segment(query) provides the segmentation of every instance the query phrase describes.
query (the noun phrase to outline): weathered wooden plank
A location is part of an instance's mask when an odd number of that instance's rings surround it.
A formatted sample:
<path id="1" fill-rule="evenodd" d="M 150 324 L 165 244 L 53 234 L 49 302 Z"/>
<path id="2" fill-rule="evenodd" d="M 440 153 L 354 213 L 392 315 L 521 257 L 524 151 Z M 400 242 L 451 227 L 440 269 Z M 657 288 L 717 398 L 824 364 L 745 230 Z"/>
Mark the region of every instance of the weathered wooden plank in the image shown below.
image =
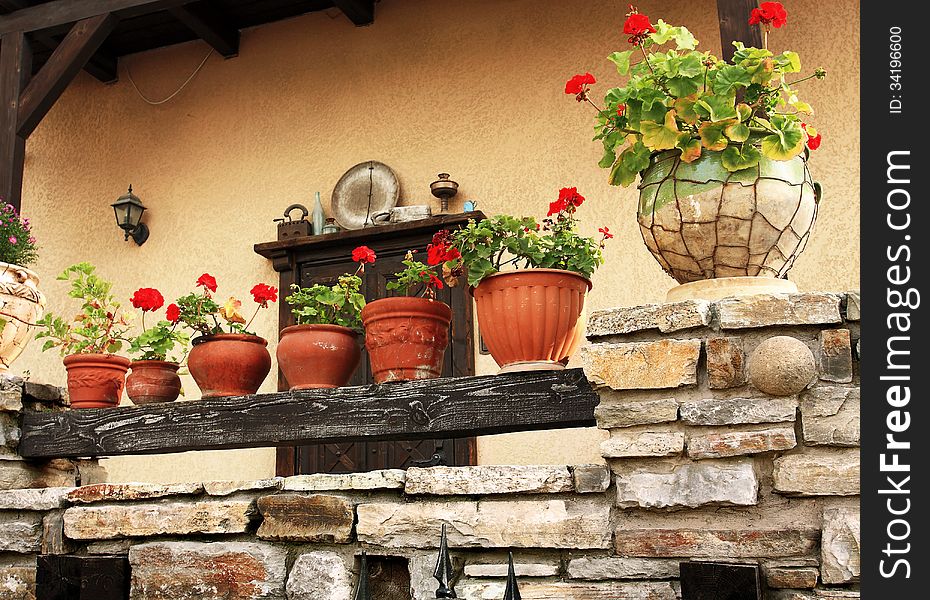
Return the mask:
<path id="1" fill-rule="evenodd" d="M 20 209 L 25 152 L 25 138 L 17 134 L 17 115 L 20 91 L 30 76 L 32 54 L 28 42 L 22 33 L 13 33 L 0 38 L 0 199 Z"/>
<path id="2" fill-rule="evenodd" d="M 733 41 L 741 41 L 748 47 L 762 48 L 762 37 L 760 27 L 748 24 L 752 9 L 758 6 L 757 0 L 717 0 L 717 4 L 723 59 L 729 61 L 735 52 Z"/>
<path id="3" fill-rule="evenodd" d="M 131 17 L 185 4 L 193 0 L 54 0 L 54 1 L 25 8 L 0 17 L 0 35 L 18 31 L 27 32 L 56 28 L 88 18 L 109 13 L 117 13 L 121 17 Z"/>
<path id="4" fill-rule="evenodd" d="M 37 458 L 165 453 L 195 450 L 279 446 L 322 442 L 407 440 L 483 435 L 533 430 L 593 426 L 597 395 L 580 369 L 473 377 L 450 378 L 322 390 L 301 391 L 175 403 L 159 406 L 75 410 L 59 413 L 27 413 L 24 417 L 19 453 L 25 458 Z"/>

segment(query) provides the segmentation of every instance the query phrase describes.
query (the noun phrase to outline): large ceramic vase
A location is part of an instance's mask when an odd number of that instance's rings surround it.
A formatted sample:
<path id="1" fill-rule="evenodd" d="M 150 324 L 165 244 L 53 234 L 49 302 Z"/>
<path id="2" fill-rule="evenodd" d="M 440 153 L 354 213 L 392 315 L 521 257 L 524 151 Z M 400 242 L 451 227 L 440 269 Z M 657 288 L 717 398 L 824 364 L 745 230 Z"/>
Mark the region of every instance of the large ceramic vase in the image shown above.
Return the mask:
<path id="1" fill-rule="evenodd" d="M 245 334 L 224 334 L 197 337 L 192 342 L 192 348 L 188 357 L 188 369 L 201 391 L 204 398 L 248 395 L 255 394 L 270 371 L 271 365 L 271 358 L 267 348 L 267 341 L 261 337 Z"/>
<path id="2" fill-rule="evenodd" d="M 31 331 L 36 321 L 43 317 L 46 301 L 44 295 L 37 289 L 38 277 L 33 271 L 16 265 L 0 262 L 0 373 L 6 373 L 11 363 L 22 353 L 26 345 L 32 338 Z"/>
<path id="3" fill-rule="evenodd" d="M 104 408 L 115 406 L 119 403 L 124 387 L 127 372 L 131 361 L 124 357 L 107 354 L 73 354 L 63 358 L 63 363 L 67 371 L 67 386 L 72 409 L 95 408 Z"/>
<path id="4" fill-rule="evenodd" d="M 588 279 L 574 272 L 555 269 L 526 269 L 495 274 L 485 278 L 471 291 L 476 303 L 479 326 L 484 343 L 503 372 L 534 370 L 561 370 L 582 342 L 585 298 L 592 285 Z"/>
<path id="5" fill-rule="evenodd" d="M 373 378 L 376 383 L 436 378 L 442 374 L 445 350 L 448 344 L 452 312 L 448 305 L 440 301 L 414 297 L 390 297 L 376 300 L 367 304 L 360 313 L 365 329 L 365 337 Z"/>
<path id="6" fill-rule="evenodd" d="M 756 276 L 783 279 L 806 246 L 817 215 L 821 187 L 812 180 L 805 153 L 786 161 L 777 161 L 762 157 L 757 166 L 730 173 L 721 164 L 721 152 L 706 151 L 691 164 L 681 161 L 678 149 L 654 154 L 648 167 L 641 175 L 638 221 L 645 244 L 662 267 L 681 284 L 714 278 Z"/>
<path id="7" fill-rule="evenodd" d="M 349 328 L 336 325 L 308 324 L 287 327 L 281 331 L 276 353 L 278 363 L 291 389 L 335 388 L 345 386 L 359 364 L 361 355 L 356 332 Z"/>
<path id="8" fill-rule="evenodd" d="M 160 360 L 140 360 L 131 362 L 131 371 L 126 380 L 126 392 L 131 401 L 137 405 L 172 402 L 178 398 L 181 390 L 181 381 L 178 374 L 179 364 L 172 362 Z"/>

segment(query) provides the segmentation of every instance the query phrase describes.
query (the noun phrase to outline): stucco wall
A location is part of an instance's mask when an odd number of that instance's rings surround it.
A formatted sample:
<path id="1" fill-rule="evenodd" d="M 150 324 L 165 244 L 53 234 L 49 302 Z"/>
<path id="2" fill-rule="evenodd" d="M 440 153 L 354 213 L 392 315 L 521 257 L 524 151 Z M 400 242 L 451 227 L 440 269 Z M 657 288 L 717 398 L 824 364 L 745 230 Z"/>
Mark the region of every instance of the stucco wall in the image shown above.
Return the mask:
<path id="1" fill-rule="evenodd" d="M 122 59 L 120 83 L 106 87 L 82 73 L 28 141 L 23 208 L 33 218 L 43 257 L 36 267 L 52 307 L 65 307 L 65 287 L 53 277 L 70 263 L 88 259 L 117 284 L 117 293 L 126 298 L 140 285 L 157 286 L 170 299 L 186 292 L 202 271 L 216 275 L 222 294 L 246 295 L 254 281 L 277 281 L 269 262 L 251 252 L 253 243 L 275 238 L 275 219 L 290 202 L 309 203 L 317 190 L 327 202 L 334 185 L 346 168 L 369 158 L 385 162 L 399 174 L 404 204 L 431 203 L 427 184 L 444 170 L 461 184 L 455 208 L 468 198 L 489 214 L 506 211 L 541 215 L 560 187 L 576 185 L 586 198 L 583 227 L 589 234 L 606 225 L 617 235 L 606 252 L 607 265 L 595 275 L 590 309 L 660 301 L 674 282 L 664 274 L 643 245 L 634 219 L 635 191 L 607 186 L 605 172 L 596 167 L 600 146 L 591 142 L 591 112 L 563 94 L 564 81 L 575 72 L 591 71 L 599 78 L 598 93 L 620 81 L 604 56 L 627 45 L 621 29 L 627 3 L 615 1 L 491 0 L 451 3 L 438 0 L 382 0 L 373 27 L 356 28 L 338 12 L 314 14 L 243 32 L 240 56 L 227 61 L 213 55 L 197 78 L 175 100 L 154 108 L 142 102 L 128 82 L 127 67 L 144 93 L 158 99 L 175 90 L 207 52 L 203 42 L 184 44 Z M 828 12 L 812 0 L 791 0 L 789 26 L 770 35 L 772 47 L 798 50 L 807 69 L 825 66 L 828 79 L 803 85 L 806 97 L 819 111 L 811 120 L 824 135 L 823 146 L 812 156 L 812 169 L 826 191 L 814 237 L 790 276 L 802 290 L 845 290 L 859 287 L 858 89 L 859 3 L 836 2 Z M 273 449 L 156 457 L 132 457 L 106 460 L 113 480 L 244 479 L 273 474 Z M 598 461 L 598 430 L 518 434 L 480 440 L 481 463 L 577 463 Z M 687 25 L 707 49 L 720 53 L 715 2 L 695 2 L 644 2 L 639 8 L 650 17 Z M 147 206 L 151 238 L 142 248 L 123 241 L 109 206 L 131 183 Z M 41 354 L 34 343 L 15 366 L 41 381 L 65 383 L 58 355 Z M 276 340 L 274 311 L 260 315 L 255 329 L 272 341 Z M 478 357 L 480 372 L 496 371 L 490 357 Z M 197 398 L 196 384 L 185 378 L 186 398 Z M 270 378 L 262 390 L 275 388 Z"/>

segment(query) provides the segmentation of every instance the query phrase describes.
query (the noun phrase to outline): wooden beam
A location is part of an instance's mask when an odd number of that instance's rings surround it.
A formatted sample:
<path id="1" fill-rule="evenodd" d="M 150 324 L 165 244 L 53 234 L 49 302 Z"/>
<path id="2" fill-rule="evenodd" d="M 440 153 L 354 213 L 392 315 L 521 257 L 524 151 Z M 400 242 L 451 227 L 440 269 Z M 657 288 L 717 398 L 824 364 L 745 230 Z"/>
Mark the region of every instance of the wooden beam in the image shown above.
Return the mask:
<path id="1" fill-rule="evenodd" d="M 117 20 L 111 13 L 78 21 L 72 29 L 22 93 L 18 113 L 18 134 L 25 138 L 32 133 L 69 84 L 90 58 L 97 50 L 116 25 Z"/>
<path id="2" fill-rule="evenodd" d="M 25 136 L 18 135 L 17 118 L 20 99 L 20 92 L 30 77 L 32 53 L 24 33 L 13 33 L 0 38 L 0 198 L 19 209 L 21 205 L 21 200 L 25 152 Z"/>
<path id="3" fill-rule="evenodd" d="M 92 17 L 113 13 L 119 17 L 124 18 L 150 13 L 191 2 L 193 0 L 54 0 L 49 2 L 16 11 L 8 15 L 0 16 L 0 35 L 18 31 L 31 32 L 63 26 Z"/>
<path id="4" fill-rule="evenodd" d="M 213 8 L 209 2 L 202 1 L 187 5 L 170 8 L 168 12 L 198 36 L 212 46 L 218 53 L 227 58 L 238 56 L 240 34 L 238 30 L 225 21 L 222 14 Z"/>
<path id="5" fill-rule="evenodd" d="M 717 7 L 719 20 L 723 59 L 729 62 L 735 51 L 733 41 L 741 41 L 748 47 L 762 48 L 762 39 L 761 30 L 758 25 L 749 25 L 748 21 L 752 10 L 758 6 L 757 0 L 717 0 Z"/>
<path id="6" fill-rule="evenodd" d="M 450 378 L 321 390 L 311 390 L 171 403 L 164 405 L 75 410 L 64 412 L 25 413 L 18 452 L 25 458 L 40 458 L 165 453 L 212 449 L 264 447 L 316 443 L 431 439 L 439 437 L 461 437 L 521 431 L 593 426 L 598 397 L 580 368 L 562 371 L 542 371 L 478 377 Z"/>
<path id="7" fill-rule="evenodd" d="M 374 0 L 334 0 L 333 3 L 337 7 L 357 26 L 371 25 L 374 21 Z"/>

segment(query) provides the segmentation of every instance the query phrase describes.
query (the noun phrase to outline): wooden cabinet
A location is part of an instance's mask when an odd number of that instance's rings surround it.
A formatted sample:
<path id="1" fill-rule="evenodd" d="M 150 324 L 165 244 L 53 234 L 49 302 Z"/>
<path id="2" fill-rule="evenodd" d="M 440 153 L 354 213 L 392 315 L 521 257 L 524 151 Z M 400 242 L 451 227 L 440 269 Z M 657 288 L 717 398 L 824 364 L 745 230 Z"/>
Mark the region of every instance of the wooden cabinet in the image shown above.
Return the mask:
<path id="1" fill-rule="evenodd" d="M 454 228 L 465 223 L 470 218 L 484 218 L 480 212 L 445 215 L 424 220 L 255 245 L 256 252 L 272 260 L 275 269 L 280 275 L 279 330 L 295 322 L 289 307 L 283 300 L 293 282 L 305 287 L 316 283 L 332 283 L 343 273 L 355 271 L 350 252 L 359 245 L 367 245 L 377 253 L 377 262 L 366 266 L 363 278 L 363 290 L 368 301 L 393 294 L 386 289 L 387 282 L 400 267 L 407 249 L 416 250 L 425 262 L 426 247 L 435 232 L 443 228 Z M 312 473 L 344 473 L 390 468 L 404 468 L 418 464 L 475 465 L 475 438 L 331 444 L 278 448 L 277 475 Z M 439 289 L 436 297 L 450 305 L 453 312 L 449 347 L 446 351 L 443 376 L 468 376 L 474 374 L 474 348 L 472 300 L 465 287 Z M 350 384 L 357 385 L 372 383 L 367 354 L 363 349 L 361 363 Z M 280 370 L 277 376 L 280 391 L 289 388 Z"/>

